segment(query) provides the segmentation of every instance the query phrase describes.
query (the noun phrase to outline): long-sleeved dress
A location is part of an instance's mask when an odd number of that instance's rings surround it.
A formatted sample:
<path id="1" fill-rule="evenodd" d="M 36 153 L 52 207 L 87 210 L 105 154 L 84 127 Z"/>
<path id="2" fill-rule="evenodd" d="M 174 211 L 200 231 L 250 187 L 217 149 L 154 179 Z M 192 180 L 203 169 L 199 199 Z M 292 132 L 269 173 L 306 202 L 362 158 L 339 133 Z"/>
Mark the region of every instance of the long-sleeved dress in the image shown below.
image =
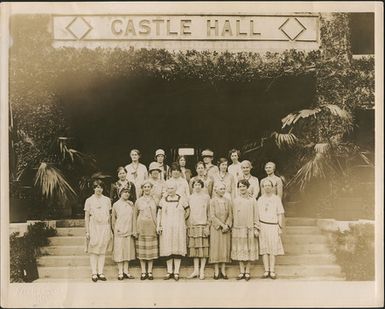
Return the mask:
<path id="1" fill-rule="evenodd" d="M 193 193 L 189 198 L 188 203 L 190 207 L 190 215 L 188 221 L 188 256 L 191 257 L 207 258 L 209 255 L 209 226 L 208 215 L 210 199 L 209 195 L 203 192 L 199 193 Z"/>
<path id="2" fill-rule="evenodd" d="M 120 262 L 134 260 L 135 258 L 135 243 L 134 236 L 136 233 L 136 218 L 134 206 L 131 201 L 125 201 L 120 199 L 113 205 L 112 214 L 113 219 L 115 223 L 113 227 L 114 233 L 114 247 L 113 258 L 115 262 Z"/>
<path id="3" fill-rule="evenodd" d="M 106 253 L 111 238 L 110 219 L 111 201 L 108 197 L 101 195 L 103 196 L 98 197 L 94 194 L 85 201 L 85 205 L 84 210 L 90 212 L 89 223 L 89 234 L 90 238 L 87 247 L 87 252 L 91 254 L 95 254 L 102 255 Z"/>
<path id="4" fill-rule="evenodd" d="M 232 206 L 230 200 L 224 197 L 214 197 L 210 202 L 209 219 L 210 217 L 210 242 L 209 259 L 209 263 L 225 263 L 231 261 L 230 257 L 231 249 L 231 234 L 230 230 L 223 232 L 221 225 L 223 224 L 227 225 L 231 228 L 233 219 L 232 210 Z"/>
<path id="5" fill-rule="evenodd" d="M 128 188 L 129 192 L 129 200 L 135 203 L 137 198 L 135 186 L 133 182 L 127 180 L 122 182 L 123 181 L 118 180 L 117 182 L 111 184 L 110 195 L 110 196 L 112 203 L 114 203 L 119 200 L 119 192 L 122 187 Z"/>
<path id="6" fill-rule="evenodd" d="M 160 217 L 160 227 L 162 228 L 162 232 L 159 238 L 160 256 L 174 256 L 172 255 L 182 256 L 186 255 L 187 251 L 186 242 L 186 225 L 185 221 L 189 206 L 186 199 L 178 195 L 172 197 L 168 195 L 160 201 L 158 214 Z"/>
<path id="7" fill-rule="evenodd" d="M 258 240 L 254 233 L 255 226 L 259 226 L 259 220 L 257 202 L 253 197 L 249 196 L 246 197 L 240 196 L 235 198 L 233 204 L 233 216 L 232 241 L 231 257 L 233 260 L 244 261 L 253 261 L 259 259 Z"/>
<path id="8" fill-rule="evenodd" d="M 125 167 L 127 171 L 127 180 L 132 182 L 135 186 L 136 192 L 136 197 L 142 196 L 141 195 L 141 186 L 143 183 L 148 177 L 148 172 L 146 166 L 140 163 L 138 165 L 135 169 L 133 163 L 131 163 L 125 166 Z"/>
<path id="9" fill-rule="evenodd" d="M 147 260 L 152 260 L 158 258 L 158 239 L 156 229 L 156 219 L 157 203 L 153 197 L 141 196 L 137 201 L 135 205 L 136 210 L 137 214 L 137 227 L 138 239 L 136 243 L 136 251 L 138 259 Z"/>
<path id="10" fill-rule="evenodd" d="M 278 216 L 284 214 L 284 209 L 280 197 L 274 194 L 270 196 L 263 195 L 258 199 L 257 204 L 259 214 L 260 230 L 259 238 L 260 250 L 261 255 L 267 254 L 278 255 L 283 255 L 284 251 L 280 235 L 279 234 L 279 227 Z"/>

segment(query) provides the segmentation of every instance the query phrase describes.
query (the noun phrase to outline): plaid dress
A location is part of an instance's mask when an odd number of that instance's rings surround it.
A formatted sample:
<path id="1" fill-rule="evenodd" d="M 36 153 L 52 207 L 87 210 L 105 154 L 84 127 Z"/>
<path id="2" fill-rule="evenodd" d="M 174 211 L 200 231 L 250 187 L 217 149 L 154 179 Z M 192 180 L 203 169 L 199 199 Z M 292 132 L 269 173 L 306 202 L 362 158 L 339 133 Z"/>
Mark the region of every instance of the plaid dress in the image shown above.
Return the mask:
<path id="1" fill-rule="evenodd" d="M 142 196 L 136 201 L 137 221 L 137 225 L 138 239 L 136 243 L 136 248 L 137 258 L 143 260 L 152 260 L 158 258 L 159 255 L 158 250 L 158 237 L 156 231 L 156 211 L 157 207 L 154 198 L 150 197 Z"/>

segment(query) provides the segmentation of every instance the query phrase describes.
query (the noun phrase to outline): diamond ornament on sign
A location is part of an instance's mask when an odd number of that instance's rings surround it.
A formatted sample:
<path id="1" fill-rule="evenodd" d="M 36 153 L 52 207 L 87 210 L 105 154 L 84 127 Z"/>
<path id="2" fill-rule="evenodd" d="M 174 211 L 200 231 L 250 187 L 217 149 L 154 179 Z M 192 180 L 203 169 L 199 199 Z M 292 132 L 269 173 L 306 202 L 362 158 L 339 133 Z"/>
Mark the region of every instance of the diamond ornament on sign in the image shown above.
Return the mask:
<path id="1" fill-rule="evenodd" d="M 82 17 L 75 17 L 68 25 L 66 28 L 76 39 L 80 40 L 82 39 L 93 29 L 91 25 Z"/>
<path id="2" fill-rule="evenodd" d="M 299 35 L 306 30 L 306 27 L 296 18 L 287 18 L 286 21 L 278 28 L 292 41 L 298 38 Z"/>

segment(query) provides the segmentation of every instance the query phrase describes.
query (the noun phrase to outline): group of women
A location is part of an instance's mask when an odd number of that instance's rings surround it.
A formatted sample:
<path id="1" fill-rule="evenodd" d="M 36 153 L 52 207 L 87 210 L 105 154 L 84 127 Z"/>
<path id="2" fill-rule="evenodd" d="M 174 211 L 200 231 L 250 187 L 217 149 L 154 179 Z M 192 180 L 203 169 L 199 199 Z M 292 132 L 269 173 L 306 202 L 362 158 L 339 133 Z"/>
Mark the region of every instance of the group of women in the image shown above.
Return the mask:
<path id="1" fill-rule="evenodd" d="M 86 250 L 89 254 L 93 281 L 107 280 L 103 273 L 105 256 L 109 243 L 113 238 L 113 258 L 118 266 L 118 280 L 134 278 L 129 272 L 129 261 L 139 258 L 141 268 L 141 280 L 153 280 L 153 261 L 160 257 L 166 257 L 167 273 L 164 280 L 174 279 L 178 282 L 182 257 L 187 256 L 193 258 L 194 268 L 188 278 L 204 279 L 206 262 L 214 264 L 214 279 L 228 279 L 226 272 L 226 262 L 239 261 L 240 273 L 237 280 L 250 280 L 250 264 L 262 255 L 265 273 L 261 277 L 275 279 L 275 256 L 284 254 L 281 239 L 284 209 L 281 203 L 283 187 L 281 178 L 274 174 L 275 166 L 274 162 L 268 162 L 265 167 L 267 176 L 259 182 L 257 178 L 251 175 L 252 164 L 246 160 L 239 162 L 240 152 L 234 149 L 228 153 L 232 163 L 229 167 L 227 158 L 220 158 L 217 165 L 212 164 L 214 153 L 207 149 L 202 152 L 202 160 L 196 164 L 196 176 L 192 177 L 192 172 L 186 168 L 186 158 L 182 156 L 169 167 L 164 163 L 165 152 L 160 148 L 155 154 L 155 161 L 150 164 L 148 169 L 139 162 L 140 154 L 139 150 L 132 150 L 130 154 L 132 162 L 125 167 L 118 167 L 118 181 L 112 184 L 109 197 L 103 195 L 104 185 L 101 179 L 93 182 L 94 194 L 85 201 Z"/>

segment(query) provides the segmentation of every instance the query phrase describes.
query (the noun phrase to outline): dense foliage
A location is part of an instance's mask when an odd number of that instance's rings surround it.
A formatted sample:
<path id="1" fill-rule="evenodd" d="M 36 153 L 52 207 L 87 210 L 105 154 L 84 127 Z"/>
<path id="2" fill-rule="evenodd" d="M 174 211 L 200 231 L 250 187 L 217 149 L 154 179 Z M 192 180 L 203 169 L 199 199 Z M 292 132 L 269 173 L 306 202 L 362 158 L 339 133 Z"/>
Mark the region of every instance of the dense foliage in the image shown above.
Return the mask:
<path id="1" fill-rule="evenodd" d="M 51 32 L 47 31 L 50 20 L 48 15 L 34 16 L 14 16 L 11 24 L 13 43 L 10 52 L 10 101 L 15 125 L 32 138 L 33 142 L 29 142 L 24 139 L 14 144 L 18 159 L 16 168 L 19 174 L 27 165 L 38 167 L 41 162 L 57 162 L 53 148 L 59 136 L 67 136 L 70 130 L 62 110 L 61 94 L 67 92 L 63 85 L 70 85 L 81 95 L 83 87 L 87 84 L 97 85 L 107 80 L 151 77 L 170 81 L 179 80 L 200 80 L 214 85 L 226 81 L 233 81 L 245 83 L 261 80 L 268 80 L 272 83 L 278 78 L 288 76 L 302 76 L 308 74 L 315 76 L 316 82 L 316 94 L 313 102 L 309 102 L 309 108 L 316 108 L 326 105 L 333 105 L 350 114 L 357 108 L 372 108 L 374 104 L 374 58 L 352 59 L 349 43 L 349 26 L 347 14 L 321 14 L 321 46 L 319 50 L 308 52 L 289 50 L 279 53 L 268 52 L 262 55 L 257 53 L 201 52 L 193 50 L 185 52 L 169 52 L 165 50 L 127 49 L 98 49 L 54 48 L 52 44 Z M 341 138 L 347 129 L 338 117 L 328 117 L 325 123 L 323 117 L 301 127 L 302 136 L 297 136 L 307 143 L 322 144 L 336 138 Z M 293 154 L 295 160 L 291 166 L 290 175 L 294 175 L 304 164 L 301 156 Z M 345 154 L 352 148 L 342 147 L 335 150 Z"/>
<path id="2" fill-rule="evenodd" d="M 350 226 L 349 230 L 342 232 L 337 232 L 333 235 L 334 241 L 334 252 L 337 258 L 337 262 L 341 267 L 346 276 L 347 280 L 355 281 L 374 280 L 375 278 L 375 260 L 374 243 L 375 239 L 374 234 L 374 224 L 355 224 Z"/>
<path id="3" fill-rule="evenodd" d="M 43 222 L 39 222 L 28 226 L 28 231 L 23 236 L 19 236 L 18 233 L 13 233 L 10 237 L 10 282 L 30 282 L 38 278 L 36 259 L 40 254 L 40 248 L 49 244 L 48 237 L 56 236 L 56 229 L 49 227 Z"/>

